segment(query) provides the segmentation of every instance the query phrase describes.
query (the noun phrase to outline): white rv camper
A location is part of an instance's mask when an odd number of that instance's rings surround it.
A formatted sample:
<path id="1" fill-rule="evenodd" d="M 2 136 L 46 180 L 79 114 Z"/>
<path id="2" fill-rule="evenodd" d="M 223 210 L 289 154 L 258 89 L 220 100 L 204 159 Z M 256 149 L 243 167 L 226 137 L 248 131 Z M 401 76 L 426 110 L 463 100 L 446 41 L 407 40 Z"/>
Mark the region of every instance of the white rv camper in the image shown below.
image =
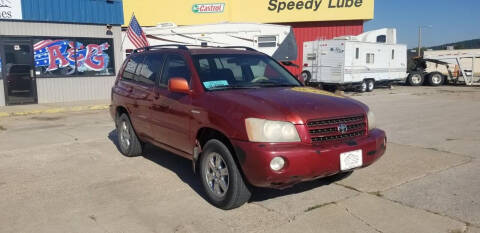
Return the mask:
<path id="1" fill-rule="evenodd" d="M 321 40 L 306 42 L 304 43 L 303 60 L 303 70 L 302 75 L 304 79 L 310 85 L 339 88 L 358 88 L 359 92 L 372 91 L 377 84 L 388 84 L 394 81 L 403 81 L 407 76 L 407 49 L 406 45 L 396 44 L 396 29 L 386 29 L 388 28 L 366 32 L 357 36 L 346 36 L 334 38 L 333 40 Z"/>
<path id="2" fill-rule="evenodd" d="M 279 61 L 285 62 L 297 60 L 297 46 L 293 31 L 290 26 L 266 24 L 246 23 L 223 23 L 188 26 L 178 26 L 173 23 L 161 23 L 155 27 L 143 28 L 151 46 L 158 45 L 178 44 L 183 45 L 203 45 L 224 47 L 231 46 L 242 46 L 249 47 L 269 55 Z M 127 54 L 135 48 L 133 44 L 127 39 L 124 39 L 122 50 Z"/>

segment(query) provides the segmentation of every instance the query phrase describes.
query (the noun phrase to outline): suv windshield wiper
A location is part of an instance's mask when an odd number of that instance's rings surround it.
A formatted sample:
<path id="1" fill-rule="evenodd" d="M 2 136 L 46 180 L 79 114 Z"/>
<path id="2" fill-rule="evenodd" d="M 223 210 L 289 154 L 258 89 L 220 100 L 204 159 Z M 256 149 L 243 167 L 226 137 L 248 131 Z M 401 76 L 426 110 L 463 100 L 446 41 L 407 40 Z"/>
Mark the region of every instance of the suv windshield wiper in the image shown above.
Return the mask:
<path id="1" fill-rule="evenodd" d="M 263 86 L 270 87 L 287 87 L 300 86 L 298 85 L 292 84 L 280 83 L 272 81 L 260 81 L 262 82 L 257 82 L 252 84 L 259 84 L 253 86 L 265 87 Z"/>

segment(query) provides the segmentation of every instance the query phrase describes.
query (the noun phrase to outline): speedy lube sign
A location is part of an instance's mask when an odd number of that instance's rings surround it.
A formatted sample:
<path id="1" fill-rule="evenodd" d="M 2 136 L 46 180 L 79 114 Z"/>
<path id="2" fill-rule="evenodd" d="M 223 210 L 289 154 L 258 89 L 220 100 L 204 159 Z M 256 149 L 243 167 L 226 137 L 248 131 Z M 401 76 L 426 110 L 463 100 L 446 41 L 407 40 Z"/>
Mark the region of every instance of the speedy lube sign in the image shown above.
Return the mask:
<path id="1" fill-rule="evenodd" d="M 270 0 L 266 1 L 250 0 L 243 0 L 241 1 L 232 1 L 233 9 L 236 9 L 240 7 L 244 4 L 253 4 L 257 6 L 249 8 L 247 15 L 237 11 L 233 11 L 232 14 L 233 21 L 238 21 L 244 18 L 255 21 L 276 23 L 274 22 L 291 22 L 314 21 L 354 20 L 366 20 L 373 19 L 374 9 L 374 0 Z"/>
<path id="2" fill-rule="evenodd" d="M 374 8 L 374 0 L 222 0 L 218 1 L 214 0 L 192 0 L 170 1 L 146 0 L 123 0 L 125 15 L 125 22 L 129 22 L 129 18 L 133 11 L 142 26 L 154 26 L 162 22 L 173 22 L 179 25 L 190 25 L 222 22 L 226 21 L 233 22 L 279 23 L 286 22 L 323 21 L 346 20 L 368 20 L 373 18 Z"/>

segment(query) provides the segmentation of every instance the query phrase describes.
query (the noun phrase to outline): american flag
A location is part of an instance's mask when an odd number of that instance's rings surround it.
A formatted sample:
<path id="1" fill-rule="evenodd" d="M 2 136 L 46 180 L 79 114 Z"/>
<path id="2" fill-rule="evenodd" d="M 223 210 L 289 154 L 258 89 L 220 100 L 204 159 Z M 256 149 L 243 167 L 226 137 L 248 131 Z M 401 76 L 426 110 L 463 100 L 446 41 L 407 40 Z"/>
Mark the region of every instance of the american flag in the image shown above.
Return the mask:
<path id="1" fill-rule="evenodd" d="M 136 48 L 140 48 L 149 46 L 146 36 L 139 24 L 135 16 L 133 15 L 130 22 L 127 32 L 127 35 L 129 39 L 133 44 Z"/>

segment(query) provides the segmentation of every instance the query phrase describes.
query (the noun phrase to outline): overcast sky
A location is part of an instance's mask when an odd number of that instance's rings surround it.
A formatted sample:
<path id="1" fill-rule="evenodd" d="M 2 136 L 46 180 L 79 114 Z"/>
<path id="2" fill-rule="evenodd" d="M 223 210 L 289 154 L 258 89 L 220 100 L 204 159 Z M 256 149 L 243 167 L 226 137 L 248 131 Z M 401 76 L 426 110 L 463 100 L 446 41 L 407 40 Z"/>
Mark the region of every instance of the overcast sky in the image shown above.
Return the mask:
<path id="1" fill-rule="evenodd" d="M 480 39 L 480 0 L 375 0 L 375 14 L 374 19 L 365 23 L 365 31 L 387 27 L 392 27 L 397 28 L 397 34 L 398 42 L 407 44 L 409 49 L 417 47 L 418 41 L 418 27 L 421 25 L 431 25 L 431 28 L 422 29 L 422 34 L 423 46 L 430 46 L 465 40 L 476 39 Z"/>

